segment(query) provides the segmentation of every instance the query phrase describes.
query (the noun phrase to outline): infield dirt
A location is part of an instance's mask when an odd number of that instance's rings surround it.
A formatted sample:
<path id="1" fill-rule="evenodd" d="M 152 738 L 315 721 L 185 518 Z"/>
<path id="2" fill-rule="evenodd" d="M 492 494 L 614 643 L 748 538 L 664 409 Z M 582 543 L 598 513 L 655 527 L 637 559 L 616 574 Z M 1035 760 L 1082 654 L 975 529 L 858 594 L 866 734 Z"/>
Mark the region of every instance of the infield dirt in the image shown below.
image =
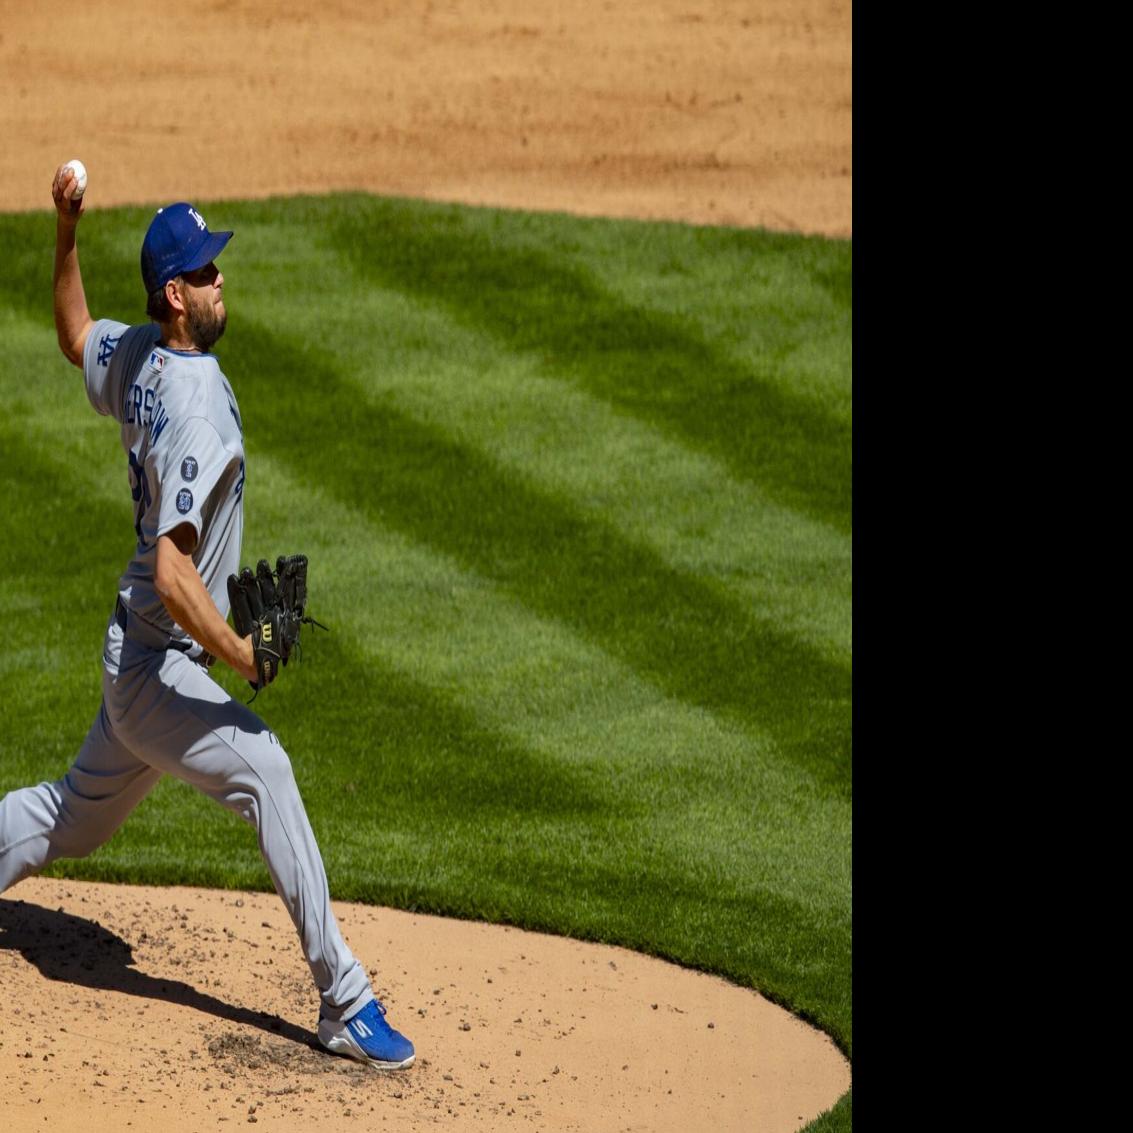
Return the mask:
<path id="1" fill-rule="evenodd" d="M 268 0 L 223 0 L 176 8 L 133 0 L 66 5 L 0 0 L 0 119 L 8 141 L 0 175 L 0 210 L 49 209 L 51 177 L 61 160 L 79 155 L 89 169 L 88 207 L 352 189 L 477 204 L 852 235 L 852 10 L 848 0 L 557 2 L 437 0 L 419 5 L 333 0 L 289 11 Z M 252 1122 L 289 1130 L 460 1128 L 574 1130 L 790 1130 L 805 1124 L 850 1088 L 850 1068 L 830 1041 L 748 990 L 618 949 L 366 907 L 338 905 L 345 934 L 421 1055 L 411 1072 L 383 1077 L 312 1048 L 316 1004 L 290 923 L 275 896 L 110 886 L 34 879 L 0 897 L 0 967 L 5 995 L 0 1018 L 0 1105 L 5 1129 L 198 1130 Z"/>
<path id="2" fill-rule="evenodd" d="M 479 204 L 766 227 L 849 236 L 852 230 L 852 10 L 849 0 L 628 0 L 480 0 L 429 0 L 420 4 L 331 0 L 307 8 L 260 0 L 212 0 L 182 7 L 124 0 L 65 5 L 0 1 L 0 123 L 8 140 L 0 175 L 0 209 L 50 208 L 49 186 L 56 166 L 73 155 L 85 161 L 91 178 L 90 206 L 354 189 Z"/>

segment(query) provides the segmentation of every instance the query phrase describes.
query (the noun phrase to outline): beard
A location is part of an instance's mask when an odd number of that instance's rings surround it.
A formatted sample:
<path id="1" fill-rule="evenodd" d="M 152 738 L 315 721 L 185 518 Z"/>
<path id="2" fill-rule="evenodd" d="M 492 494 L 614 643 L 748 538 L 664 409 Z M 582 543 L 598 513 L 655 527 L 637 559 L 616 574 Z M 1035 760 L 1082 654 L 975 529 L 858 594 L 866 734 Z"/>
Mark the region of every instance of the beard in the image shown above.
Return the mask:
<path id="1" fill-rule="evenodd" d="M 203 300 L 199 304 L 194 301 L 187 306 L 186 310 L 189 334 L 196 348 L 203 353 L 207 353 L 223 334 L 226 326 L 226 314 L 218 314 L 216 307 L 211 301 Z"/>

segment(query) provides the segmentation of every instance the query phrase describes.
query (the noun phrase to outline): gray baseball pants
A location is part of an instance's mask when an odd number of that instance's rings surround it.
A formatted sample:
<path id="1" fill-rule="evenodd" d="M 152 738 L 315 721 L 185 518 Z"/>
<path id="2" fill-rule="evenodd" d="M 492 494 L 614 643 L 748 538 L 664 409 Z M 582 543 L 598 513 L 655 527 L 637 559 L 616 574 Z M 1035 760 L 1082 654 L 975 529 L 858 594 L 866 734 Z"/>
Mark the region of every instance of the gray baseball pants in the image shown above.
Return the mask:
<path id="1" fill-rule="evenodd" d="M 173 649 L 154 649 L 127 639 L 112 620 L 105 642 L 102 706 L 72 766 L 61 780 L 11 792 L 0 801 L 0 893 L 60 857 L 84 857 L 106 842 L 165 772 L 189 783 L 254 825 L 271 878 L 293 921 L 322 1000 L 322 1016 L 336 1020 L 351 1017 L 373 997 L 365 971 L 346 946 L 332 910 L 324 866 L 286 752 L 264 722 L 250 708 L 232 699 L 209 675 L 205 667 Z"/>

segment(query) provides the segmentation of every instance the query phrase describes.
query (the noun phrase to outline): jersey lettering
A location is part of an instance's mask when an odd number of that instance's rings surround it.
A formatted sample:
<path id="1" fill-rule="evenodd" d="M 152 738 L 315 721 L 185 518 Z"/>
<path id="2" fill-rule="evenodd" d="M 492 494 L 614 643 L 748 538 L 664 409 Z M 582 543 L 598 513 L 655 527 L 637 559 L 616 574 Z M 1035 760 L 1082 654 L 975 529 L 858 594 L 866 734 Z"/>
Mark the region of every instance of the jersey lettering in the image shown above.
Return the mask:
<path id="1" fill-rule="evenodd" d="M 156 443 L 162 433 L 168 424 L 169 418 L 160 399 L 157 403 L 156 409 L 152 419 L 151 432 L 152 443 Z"/>
<path id="2" fill-rule="evenodd" d="M 125 406 L 125 424 L 138 424 L 151 429 L 151 442 L 156 443 L 169 421 L 168 415 L 160 399 L 156 399 L 154 389 L 135 383 L 126 391 Z"/>

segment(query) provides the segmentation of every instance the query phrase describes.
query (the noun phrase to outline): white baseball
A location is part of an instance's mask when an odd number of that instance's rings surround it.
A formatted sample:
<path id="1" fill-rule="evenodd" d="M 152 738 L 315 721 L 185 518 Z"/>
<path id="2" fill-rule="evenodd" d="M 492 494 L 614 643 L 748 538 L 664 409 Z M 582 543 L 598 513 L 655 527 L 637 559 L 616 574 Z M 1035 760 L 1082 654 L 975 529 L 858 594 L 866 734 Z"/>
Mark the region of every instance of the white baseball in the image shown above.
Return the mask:
<path id="1" fill-rule="evenodd" d="M 87 184 L 87 172 L 83 163 L 78 159 L 72 159 L 65 164 L 73 171 L 77 184 L 72 199 L 78 199 L 82 197 L 85 191 Z"/>

